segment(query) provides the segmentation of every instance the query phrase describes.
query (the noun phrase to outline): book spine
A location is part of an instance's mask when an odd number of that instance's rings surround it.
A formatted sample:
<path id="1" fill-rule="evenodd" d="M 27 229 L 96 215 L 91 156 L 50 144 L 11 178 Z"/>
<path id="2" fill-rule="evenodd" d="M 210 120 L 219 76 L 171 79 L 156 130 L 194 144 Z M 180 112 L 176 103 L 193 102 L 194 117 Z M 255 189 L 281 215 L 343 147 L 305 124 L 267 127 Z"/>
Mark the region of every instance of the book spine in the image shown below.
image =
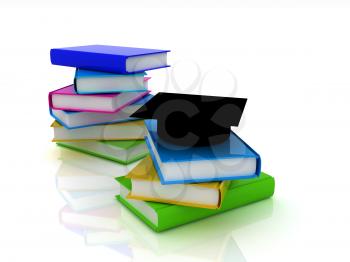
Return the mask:
<path id="1" fill-rule="evenodd" d="M 219 186 L 219 199 L 218 208 L 220 208 L 224 199 L 225 196 L 231 183 L 231 181 L 222 181 Z"/>
<path id="2" fill-rule="evenodd" d="M 49 92 L 48 97 L 48 101 L 50 110 L 50 112 L 53 107 L 52 100 L 52 96 L 53 92 Z"/>
<path id="3" fill-rule="evenodd" d="M 79 94 L 78 89 L 77 81 L 77 77 L 74 77 L 74 82 L 73 83 L 74 89 L 77 94 Z"/>
<path id="4" fill-rule="evenodd" d="M 127 57 L 109 54 L 90 53 L 77 51 L 68 50 L 60 49 L 51 49 L 50 53 L 51 63 L 54 65 L 73 67 L 89 70 L 101 71 L 122 74 L 129 74 L 126 71 L 126 61 Z"/>
<path id="5" fill-rule="evenodd" d="M 261 156 L 251 147 L 240 137 L 236 134 L 237 133 L 232 132 L 240 141 L 256 155 L 256 168 L 255 175 L 258 177 L 261 173 Z"/>

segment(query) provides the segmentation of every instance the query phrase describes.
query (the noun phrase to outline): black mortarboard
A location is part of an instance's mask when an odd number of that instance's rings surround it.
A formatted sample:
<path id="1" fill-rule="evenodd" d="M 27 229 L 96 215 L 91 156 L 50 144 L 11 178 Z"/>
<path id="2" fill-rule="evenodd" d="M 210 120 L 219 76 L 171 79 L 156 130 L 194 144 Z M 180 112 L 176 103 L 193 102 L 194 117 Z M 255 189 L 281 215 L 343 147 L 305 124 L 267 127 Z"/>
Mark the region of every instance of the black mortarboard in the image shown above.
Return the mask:
<path id="1" fill-rule="evenodd" d="M 234 98 L 183 94 L 171 93 L 166 93 L 160 92 L 130 116 L 145 119 L 157 119 L 157 132 L 159 137 L 165 141 L 176 145 L 185 146 L 207 146 L 224 142 L 230 135 L 230 126 L 238 126 L 240 121 L 247 99 L 243 98 Z"/>

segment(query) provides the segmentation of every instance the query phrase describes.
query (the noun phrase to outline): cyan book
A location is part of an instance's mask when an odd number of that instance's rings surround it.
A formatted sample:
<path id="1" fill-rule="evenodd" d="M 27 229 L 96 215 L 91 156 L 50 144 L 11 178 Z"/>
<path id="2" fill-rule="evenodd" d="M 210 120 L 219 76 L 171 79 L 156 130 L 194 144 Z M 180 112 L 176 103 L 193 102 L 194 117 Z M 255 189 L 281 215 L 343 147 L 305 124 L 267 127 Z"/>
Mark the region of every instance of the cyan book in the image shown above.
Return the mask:
<path id="1" fill-rule="evenodd" d="M 148 86 L 148 80 L 151 78 L 145 76 L 145 73 L 131 74 L 125 75 L 121 74 L 117 74 L 106 72 L 93 71 L 81 69 L 77 69 L 75 74 L 74 83 L 75 89 L 78 94 L 84 94 L 107 93 L 129 92 L 138 91 L 143 91 L 147 90 Z"/>

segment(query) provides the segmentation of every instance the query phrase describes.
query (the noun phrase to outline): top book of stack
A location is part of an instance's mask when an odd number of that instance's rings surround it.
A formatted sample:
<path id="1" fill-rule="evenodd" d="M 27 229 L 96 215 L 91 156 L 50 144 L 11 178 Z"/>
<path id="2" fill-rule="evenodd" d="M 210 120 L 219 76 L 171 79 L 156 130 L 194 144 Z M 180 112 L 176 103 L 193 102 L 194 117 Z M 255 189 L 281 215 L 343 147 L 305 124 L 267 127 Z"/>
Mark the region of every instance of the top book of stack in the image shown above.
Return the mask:
<path id="1" fill-rule="evenodd" d="M 168 67 L 167 62 L 167 53 L 171 50 L 163 50 L 115 46 L 99 45 L 88 45 L 86 46 L 59 48 L 51 49 L 50 55 L 52 64 L 57 65 L 80 68 L 81 69 L 107 72 L 119 74 L 131 74 L 143 72 L 149 70 L 166 67 Z"/>

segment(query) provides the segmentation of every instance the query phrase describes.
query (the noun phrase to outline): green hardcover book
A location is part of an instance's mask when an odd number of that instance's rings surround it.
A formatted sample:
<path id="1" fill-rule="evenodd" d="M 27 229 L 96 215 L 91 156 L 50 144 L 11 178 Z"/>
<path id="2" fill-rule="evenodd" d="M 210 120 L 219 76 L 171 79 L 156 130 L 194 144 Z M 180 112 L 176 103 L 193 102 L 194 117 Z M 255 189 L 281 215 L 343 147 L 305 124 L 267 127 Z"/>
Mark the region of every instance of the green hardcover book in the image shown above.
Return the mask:
<path id="1" fill-rule="evenodd" d="M 144 140 L 124 140 L 122 141 L 79 141 L 61 142 L 57 142 L 57 145 L 77 151 L 92 155 L 120 163 L 126 165 L 139 160 L 149 154 L 146 144 Z"/>
<path id="2" fill-rule="evenodd" d="M 126 198 L 131 188 L 131 180 L 125 177 L 119 177 L 115 179 L 120 183 L 120 195 L 116 196 L 117 200 L 130 210 L 156 232 L 160 232 L 169 229 L 213 215 L 232 209 L 236 208 L 265 199 L 270 197 L 274 194 L 275 182 L 273 177 L 261 172 L 261 175 L 257 178 L 232 181 L 224 199 L 222 205 L 219 209 L 211 209 L 181 206 L 169 204 L 129 199 Z"/>

